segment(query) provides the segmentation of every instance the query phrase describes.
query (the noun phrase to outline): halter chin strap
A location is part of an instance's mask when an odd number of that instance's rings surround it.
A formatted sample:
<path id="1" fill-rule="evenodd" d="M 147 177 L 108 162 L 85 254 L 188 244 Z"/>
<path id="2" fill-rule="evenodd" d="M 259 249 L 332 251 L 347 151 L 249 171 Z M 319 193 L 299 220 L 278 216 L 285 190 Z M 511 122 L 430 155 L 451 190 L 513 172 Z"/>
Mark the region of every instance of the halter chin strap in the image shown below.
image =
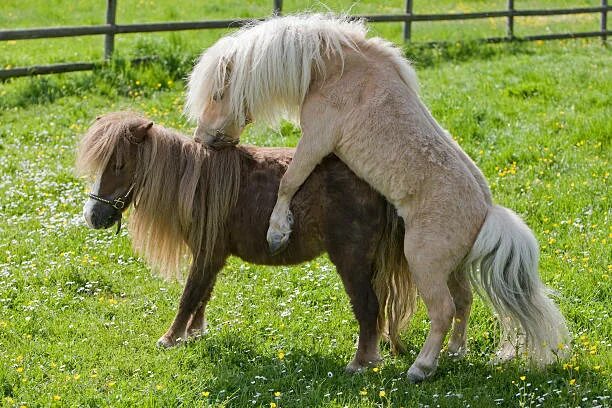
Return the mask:
<path id="1" fill-rule="evenodd" d="M 125 208 L 127 200 L 131 193 L 132 193 L 136 183 L 132 183 L 130 187 L 127 192 L 123 195 L 118 197 L 111 201 L 92 193 L 89 193 L 89 197 L 92 199 L 103 203 L 109 205 L 119 212 L 119 218 L 117 222 L 117 227 L 116 236 L 120 231 L 121 227 L 122 211 Z"/>

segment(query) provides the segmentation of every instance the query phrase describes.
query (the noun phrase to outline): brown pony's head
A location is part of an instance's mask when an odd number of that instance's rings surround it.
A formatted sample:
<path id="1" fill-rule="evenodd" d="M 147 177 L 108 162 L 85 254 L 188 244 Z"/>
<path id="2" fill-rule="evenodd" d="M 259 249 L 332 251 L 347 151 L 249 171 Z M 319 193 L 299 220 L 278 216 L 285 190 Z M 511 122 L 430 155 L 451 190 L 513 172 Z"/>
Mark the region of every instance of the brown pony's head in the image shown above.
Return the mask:
<path id="1" fill-rule="evenodd" d="M 138 151 L 138 147 L 146 138 L 154 123 L 134 113 L 126 112 L 119 112 L 100 116 L 96 119 L 81 141 L 77 156 L 77 168 L 80 173 L 90 175 L 94 181 L 89 200 L 85 204 L 83 210 L 84 218 L 89 226 L 96 229 L 108 228 L 116 223 L 120 222 L 122 214 L 132 201 L 135 182 Z"/>
<path id="2" fill-rule="evenodd" d="M 107 228 L 116 223 L 120 226 L 122 212 L 133 202 L 134 210 L 130 216 L 129 230 L 134 249 L 145 257 L 156 270 L 168 277 L 180 277 L 181 267 L 189 256 L 203 255 L 205 265 L 215 254 L 215 246 L 223 234 L 225 220 L 236 202 L 240 183 L 240 155 L 237 149 L 210 150 L 175 131 L 153 123 L 139 114 L 131 112 L 116 112 L 99 117 L 84 136 L 78 150 L 77 169 L 80 173 L 92 176 L 94 184 L 90 198 L 84 205 L 84 217 L 91 228 Z"/>

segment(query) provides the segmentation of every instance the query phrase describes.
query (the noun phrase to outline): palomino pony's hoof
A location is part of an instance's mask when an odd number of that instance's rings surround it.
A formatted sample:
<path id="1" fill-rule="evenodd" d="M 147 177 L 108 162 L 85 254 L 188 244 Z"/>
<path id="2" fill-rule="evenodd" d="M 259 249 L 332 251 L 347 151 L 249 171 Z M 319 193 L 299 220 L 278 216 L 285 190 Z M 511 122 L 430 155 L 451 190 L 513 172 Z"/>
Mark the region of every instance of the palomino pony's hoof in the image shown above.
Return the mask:
<path id="1" fill-rule="evenodd" d="M 424 370 L 414 364 L 413 364 L 408 371 L 407 376 L 411 383 L 419 383 L 425 380 L 433 375 L 436 371 L 436 367 L 434 367 L 430 370 Z"/>
<path id="2" fill-rule="evenodd" d="M 274 228 L 270 226 L 267 232 L 267 239 L 269 250 L 271 255 L 276 255 L 286 249 L 288 245 L 291 231 L 291 227 L 293 223 L 293 217 L 290 211 L 286 218 L 287 226 L 283 230 L 279 230 Z"/>
<path id="3" fill-rule="evenodd" d="M 277 232 L 273 232 L 269 231 L 267 237 L 269 249 L 271 255 L 276 255 L 281 252 L 285 250 L 289 242 L 289 238 L 290 234 L 288 233 L 285 234 Z"/>

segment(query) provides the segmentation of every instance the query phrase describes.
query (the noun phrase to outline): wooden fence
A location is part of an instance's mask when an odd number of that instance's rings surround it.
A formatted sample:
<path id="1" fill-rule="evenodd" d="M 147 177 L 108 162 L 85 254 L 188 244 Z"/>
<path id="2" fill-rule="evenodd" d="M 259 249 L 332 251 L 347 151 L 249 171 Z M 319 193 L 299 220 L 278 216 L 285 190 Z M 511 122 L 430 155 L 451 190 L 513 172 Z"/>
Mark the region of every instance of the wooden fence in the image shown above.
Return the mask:
<path id="1" fill-rule="evenodd" d="M 460 20 L 491 18 L 505 18 L 507 27 L 506 36 L 483 38 L 482 41 L 489 42 L 522 41 L 600 37 L 604 43 L 612 32 L 607 29 L 607 13 L 612 10 L 612 6 L 608 6 L 608 0 L 601 0 L 601 6 L 558 9 L 536 9 L 520 10 L 515 8 L 514 0 L 507 0 L 507 10 L 465 13 L 419 14 L 413 13 L 413 0 L 405 0 L 405 14 L 385 15 L 368 15 L 354 16 L 354 18 L 362 18 L 370 22 L 404 22 L 404 40 L 411 41 L 412 22 Z M 106 61 L 112 57 L 114 46 L 114 37 L 118 34 L 174 31 L 204 29 L 216 29 L 241 26 L 252 20 L 248 19 L 215 20 L 205 21 L 148 23 L 144 24 L 116 24 L 117 0 L 107 0 L 106 24 L 102 25 L 41 28 L 6 30 L 0 30 L 0 41 L 68 37 L 94 35 L 105 35 L 104 56 Z M 515 17 L 567 15 L 576 15 L 578 14 L 600 14 L 600 29 L 595 31 L 534 35 L 519 37 L 515 36 Z M 83 62 L 13 68 L 0 70 L 0 79 L 23 76 L 91 70 L 105 62 Z M 273 0 L 272 14 L 282 14 L 282 0 Z"/>

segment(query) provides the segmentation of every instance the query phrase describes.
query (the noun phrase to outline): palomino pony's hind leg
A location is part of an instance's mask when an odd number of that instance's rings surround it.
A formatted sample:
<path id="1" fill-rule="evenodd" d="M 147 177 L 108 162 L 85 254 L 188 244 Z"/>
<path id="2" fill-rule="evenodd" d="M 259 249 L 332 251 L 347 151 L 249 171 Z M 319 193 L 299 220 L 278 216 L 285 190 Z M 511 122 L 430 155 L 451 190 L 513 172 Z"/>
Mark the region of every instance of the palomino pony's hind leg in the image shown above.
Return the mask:
<path id="1" fill-rule="evenodd" d="M 202 257 L 198 257 L 193 263 L 181 297 L 178 310 L 175 318 L 172 324 L 165 334 L 158 340 L 157 345 L 163 347 L 171 347 L 188 338 L 188 328 L 193 323 L 197 324 L 198 314 L 201 311 L 202 324 L 203 323 L 204 311 L 203 309 L 210 296 L 217 274 L 222 267 L 223 262 L 213 261 L 214 265 L 204 267 L 201 262 Z"/>
<path id="2" fill-rule="evenodd" d="M 444 241 L 431 236 L 433 231 L 413 226 L 405 231 L 404 249 L 410 271 L 414 279 L 418 291 L 426 306 L 430 322 L 430 330 L 425 342 L 418 356 L 408 371 L 408 378 L 413 382 L 419 382 L 433 375 L 437 367 L 439 354 L 446 335 L 452 323 L 452 319 L 455 314 L 455 305 L 447 284 L 448 279 L 459 261 L 449 255 L 448 248 L 444 248 Z"/>
<path id="3" fill-rule="evenodd" d="M 267 240 L 271 254 L 279 253 L 287 247 L 293 221 L 290 209 L 290 203 L 293 196 L 323 158 L 333 151 L 335 144 L 334 131 L 329 128 L 329 121 L 325 119 L 327 105 L 321 97 L 309 96 L 302 108 L 302 135 L 291 162 L 281 180 L 278 192 L 277 200 L 270 218 L 269 228 L 267 232 Z"/>
<path id="4" fill-rule="evenodd" d="M 452 334 L 448 344 L 448 352 L 452 355 L 457 356 L 461 356 L 465 354 L 467 350 L 467 338 L 466 334 L 473 298 L 470 282 L 465 271 L 461 268 L 452 273 L 448 281 L 448 286 L 454 301 L 455 309 L 455 314 L 453 324 Z"/>

